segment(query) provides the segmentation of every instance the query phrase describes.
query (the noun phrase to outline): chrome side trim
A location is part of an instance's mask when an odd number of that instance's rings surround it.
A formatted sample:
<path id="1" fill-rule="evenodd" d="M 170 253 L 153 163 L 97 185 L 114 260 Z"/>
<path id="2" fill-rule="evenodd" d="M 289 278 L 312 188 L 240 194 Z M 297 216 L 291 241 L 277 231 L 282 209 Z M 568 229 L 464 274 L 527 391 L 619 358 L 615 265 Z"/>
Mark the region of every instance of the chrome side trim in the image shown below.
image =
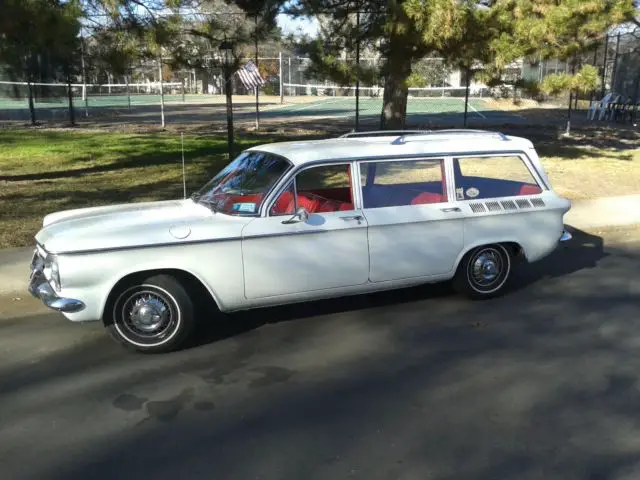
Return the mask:
<path id="1" fill-rule="evenodd" d="M 327 233 L 331 230 L 303 230 L 305 231 L 287 232 L 272 233 L 262 234 L 258 234 L 244 237 L 243 240 L 260 239 L 264 238 L 281 237 L 292 236 L 305 235 L 316 234 Z"/>
<path id="2" fill-rule="evenodd" d="M 60 255 L 72 255 L 89 254 L 111 252 L 115 251 L 132 250 L 147 248 L 162 248 L 166 247 L 190 245 L 198 244 L 217 243 L 221 242 L 241 240 L 242 236 L 235 236 L 233 237 L 229 237 L 218 239 L 195 240 L 176 242 L 171 242 L 152 244 L 145 244 L 129 246 L 100 248 L 74 251 L 62 251 L 50 252 L 51 254 Z"/>

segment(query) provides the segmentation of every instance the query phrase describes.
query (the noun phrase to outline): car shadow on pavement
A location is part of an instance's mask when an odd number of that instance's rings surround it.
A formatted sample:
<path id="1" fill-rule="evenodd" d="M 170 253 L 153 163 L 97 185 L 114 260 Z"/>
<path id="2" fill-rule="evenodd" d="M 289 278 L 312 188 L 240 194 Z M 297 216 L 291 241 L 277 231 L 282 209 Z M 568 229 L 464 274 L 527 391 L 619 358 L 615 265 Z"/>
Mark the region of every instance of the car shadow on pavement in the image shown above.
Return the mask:
<path id="1" fill-rule="evenodd" d="M 610 255 L 606 251 L 603 238 L 575 228 L 571 227 L 567 228 L 573 238 L 567 242 L 559 244 L 557 248 L 548 256 L 538 261 L 527 264 L 521 264 L 515 269 L 510 287 L 505 293 L 521 290 L 545 278 L 551 278 L 562 277 L 578 271 L 597 267 L 599 261 Z"/>
<path id="2" fill-rule="evenodd" d="M 200 322 L 200 330 L 191 343 L 184 348 L 193 348 L 243 334 L 269 324 L 285 322 L 326 315 L 384 307 L 391 307 L 414 302 L 450 297 L 456 295 L 449 281 L 412 287 L 366 294 L 333 298 L 225 314 L 216 313 L 209 316 L 208 321 Z M 596 268 L 599 261 L 609 255 L 604 250 L 603 238 L 569 226 L 568 230 L 574 236 L 569 242 L 561 244 L 548 256 L 537 262 L 519 264 L 514 269 L 511 284 L 505 291 L 505 295 L 525 289 L 545 278 L 562 277 L 584 269 Z M 216 310 L 214 306 L 208 305 L 205 310 L 210 313 Z M 460 301 L 467 302 L 473 301 L 460 296 Z"/>

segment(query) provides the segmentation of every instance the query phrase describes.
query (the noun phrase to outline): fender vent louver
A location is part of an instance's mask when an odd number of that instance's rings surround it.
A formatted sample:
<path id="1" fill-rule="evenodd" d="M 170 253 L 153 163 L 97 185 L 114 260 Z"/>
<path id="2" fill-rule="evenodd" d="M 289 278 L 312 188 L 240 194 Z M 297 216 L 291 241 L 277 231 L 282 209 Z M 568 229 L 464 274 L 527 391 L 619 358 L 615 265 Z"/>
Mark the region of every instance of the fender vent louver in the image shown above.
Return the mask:
<path id="1" fill-rule="evenodd" d="M 477 202 L 479 203 L 471 203 L 469 204 L 471 209 L 473 213 L 481 213 L 486 212 L 486 208 L 485 208 L 484 204 Z"/>
<path id="2" fill-rule="evenodd" d="M 521 198 L 521 199 L 498 201 L 476 202 L 469 203 L 469 206 L 472 212 L 477 214 L 489 212 L 506 211 L 511 211 L 534 208 L 537 207 L 544 207 L 545 205 L 544 201 L 539 198 L 529 199 Z"/>
<path id="3" fill-rule="evenodd" d="M 499 202 L 496 201 L 486 202 L 486 206 L 489 211 L 498 211 L 502 210 L 502 209 Z"/>
<path id="4" fill-rule="evenodd" d="M 505 211 L 506 210 L 517 210 L 518 208 L 515 202 L 510 200 L 506 201 L 502 201 L 501 204 Z"/>

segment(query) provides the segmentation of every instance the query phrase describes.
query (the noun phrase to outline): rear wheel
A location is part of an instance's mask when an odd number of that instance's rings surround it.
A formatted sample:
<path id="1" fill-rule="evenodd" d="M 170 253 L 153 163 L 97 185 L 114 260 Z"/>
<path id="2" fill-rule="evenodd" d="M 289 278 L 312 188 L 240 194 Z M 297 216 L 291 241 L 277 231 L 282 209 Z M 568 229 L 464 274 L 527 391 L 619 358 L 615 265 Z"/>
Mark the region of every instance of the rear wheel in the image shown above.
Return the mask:
<path id="1" fill-rule="evenodd" d="M 127 348 L 146 353 L 162 353 L 177 349 L 184 345 L 195 327 L 194 308 L 193 303 L 185 289 L 175 277 L 168 275 L 155 275 L 150 277 L 129 283 L 118 292 L 105 315 L 107 330 L 112 337 Z"/>
<path id="2" fill-rule="evenodd" d="M 459 292 L 476 299 L 492 298 L 502 294 L 510 277 L 512 266 L 512 260 L 510 252 L 502 245 L 495 244 L 477 247 L 468 252 L 461 261 L 453 281 L 454 288 Z"/>

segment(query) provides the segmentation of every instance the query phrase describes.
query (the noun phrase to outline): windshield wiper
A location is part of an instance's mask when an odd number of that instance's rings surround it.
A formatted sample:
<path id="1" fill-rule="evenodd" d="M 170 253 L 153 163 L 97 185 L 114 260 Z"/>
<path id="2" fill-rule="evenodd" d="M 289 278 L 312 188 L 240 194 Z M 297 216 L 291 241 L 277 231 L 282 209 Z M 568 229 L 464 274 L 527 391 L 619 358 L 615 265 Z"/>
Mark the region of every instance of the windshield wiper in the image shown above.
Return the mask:
<path id="1" fill-rule="evenodd" d="M 218 210 L 215 205 L 217 203 L 211 200 L 203 199 L 199 199 L 198 198 L 197 203 L 201 203 L 209 207 L 213 213 L 217 213 L 219 211 Z"/>
<path id="2" fill-rule="evenodd" d="M 203 204 L 207 206 L 211 209 L 213 213 L 217 213 L 218 210 L 216 209 L 214 201 L 205 199 L 201 199 L 202 195 L 200 192 L 194 192 L 190 197 L 193 202 Z"/>

